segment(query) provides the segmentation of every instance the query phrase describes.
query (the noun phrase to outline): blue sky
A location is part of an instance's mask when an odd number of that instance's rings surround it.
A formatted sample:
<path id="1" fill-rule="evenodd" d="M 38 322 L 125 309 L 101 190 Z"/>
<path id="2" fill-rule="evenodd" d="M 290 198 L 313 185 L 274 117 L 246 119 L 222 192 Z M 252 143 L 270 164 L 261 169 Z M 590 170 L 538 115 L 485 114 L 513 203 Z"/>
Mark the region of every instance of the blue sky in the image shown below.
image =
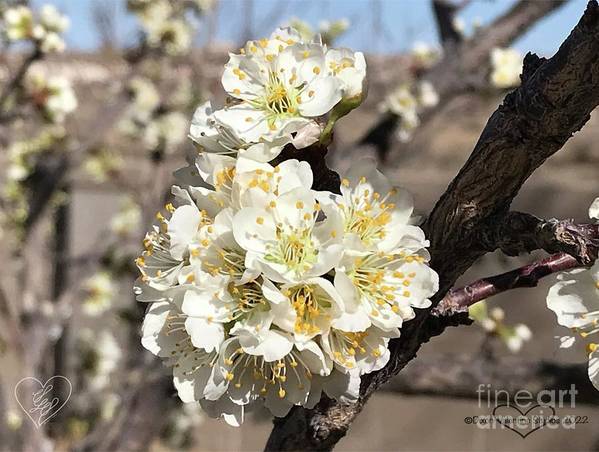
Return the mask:
<path id="1" fill-rule="evenodd" d="M 436 42 L 437 38 L 429 0 L 253 0 L 254 31 L 257 37 L 269 33 L 270 29 L 294 16 L 298 17 L 314 25 L 325 19 L 333 20 L 344 17 L 350 19 L 353 25 L 348 33 L 339 40 L 338 44 L 369 52 L 393 53 L 410 48 L 415 41 Z M 102 2 L 111 4 L 115 13 L 117 41 L 123 45 L 133 41 L 137 24 L 134 18 L 125 11 L 125 0 L 32 0 L 33 5 L 38 6 L 45 3 L 53 3 L 70 16 L 72 24 L 67 36 L 67 42 L 72 49 L 93 50 L 98 44 L 98 37 L 93 24 L 91 10 L 94 3 Z M 516 47 L 523 51 L 534 51 L 544 56 L 553 53 L 568 34 L 580 17 L 586 6 L 586 0 L 571 0 L 565 6 L 539 23 L 516 43 Z M 218 15 L 217 39 L 238 42 L 248 8 L 245 0 L 221 0 Z M 475 19 L 486 23 L 509 8 L 516 0 L 475 0 L 459 15 L 469 28 Z M 273 11 L 279 11 L 277 22 L 266 24 Z"/>

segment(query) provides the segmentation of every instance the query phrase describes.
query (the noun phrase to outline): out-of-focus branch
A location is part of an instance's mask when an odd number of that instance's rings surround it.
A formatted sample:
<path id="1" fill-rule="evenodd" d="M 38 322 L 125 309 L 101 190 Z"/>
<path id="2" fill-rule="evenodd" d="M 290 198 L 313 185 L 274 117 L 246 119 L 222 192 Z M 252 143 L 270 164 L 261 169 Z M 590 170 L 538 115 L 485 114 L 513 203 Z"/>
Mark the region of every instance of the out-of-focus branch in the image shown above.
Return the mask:
<path id="1" fill-rule="evenodd" d="M 588 377 L 587 365 L 570 365 L 543 361 L 533 362 L 522 357 L 499 358 L 491 360 L 485 358 L 455 354 L 420 358 L 411 362 L 403 371 L 383 386 L 380 390 L 402 394 L 435 396 L 452 398 L 478 399 L 484 408 L 488 403 L 487 394 L 493 397 L 494 391 L 506 391 L 510 396 L 510 401 L 518 391 L 524 390 L 536 395 L 541 391 L 569 391 L 574 384 L 576 392 L 574 396 L 575 404 L 599 405 L 599 393 L 593 386 Z M 492 397 L 490 408 L 495 406 Z"/>
<path id="2" fill-rule="evenodd" d="M 599 251 L 599 224 L 577 224 L 572 220 L 559 220 L 555 219 L 545 220 L 529 214 L 518 212 L 511 212 L 499 218 L 494 218 L 489 222 L 489 226 L 481 231 L 478 239 L 482 246 L 488 251 L 499 249 L 509 256 L 515 256 L 521 253 L 527 253 L 535 250 L 542 249 L 550 253 L 564 252 L 574 257 L 583 265 L 590 265 L 597 259 Z"/>
<path id="3" fill-rule="evenodd" d="M 521 86 L 507 96 L 500 108 L 492 115 L 470 157 L 436 205 L 423 227 L 430 241 L 431 265 L 440 275 L 440 290 L 432 300 L 434 308 L 456 281 L 486 250 L 476 239 L 492 217 L 507 213 L 512 201 L 525 181 L 546 159 L 559 150 L 568 139 L 588 121 L 591 112 L 599 103 L 599 93 L 596 82 L 599 78 L 599 4 L 591 0 L 582 18 L 554 56 L 549 61 L 529 54 L 525 60 Z M 363 377 L 359 400 L 353 404 L 345 404 L 324 398 L 313 410 L 295 407 L 286 418 L 276 420 L 273 431 L 266 446 L 267 450 L 330 450 L 346 432 L 372 393 L 394 376 L 413 358 L 421 345 L 433 335 L 442 332 L 443 326 L 433 322 L 434 316 L 423 310 L 412 320 L 404 324 L 401 338 L 390 341 L 391 358 L 384 368 Z"/>
<path id="4" fill-rule="evenodd" d="M 0 94 L 0 123 L 8 112 L 5 111 L 6 104 L 11 95 L 14 91 L 20 87 L 24 77 L 32 64 L 36 61 L 42 58 L 43 54 L 40 49 L 36 47 L 36 49 L 24 59 L 19 68 L 11 80 L 9 80 Z"/>
<path id="5" fill-rule="evenodd" d="M 432 6 L 440 39 L 444 47 L 448 47 L 462 41 L 462 35 L 455 25 L 456 14 L 465 6 L 469 3 L 469 0 L 464 0 L 458 3 L 450 0 L 432 0 Z"/>
<path id="6" fill-rule="evenodd" d="M 540 20 L 560 7 L 568 0 L 554 0 L 538 1 L 520 0 L 503 15 L 489 25 L 478 31 L 473 38 L 463 41 L 457 47 L 453 46 L 436 65 L 421 77 L 432 83 L 439 97 L 439 102 L 434 108 L 424 111 L 420 116 L 421 123 L 415 133 L 424 132 L 431 119 L 451 100 L 465 92 L 483 87 L 487 84 L 486 78 L 490 68 L 490 53 L 493 48 L 509 46 Z M 367 131 L 359 143 L 372 145 L 376 147 L 378 155 L 385 159 L 391 150 L 392 136 L 398 124 L 399 118 L 393 115 L 393 121 L 384 115 Z M 373 133 L 376 129 L 381 132 Z"/>
<path id="7" fill-rule="evenodd" d="M 514 289 L 536 287 L 542 278 L 555 273 L 572 269 L 582 265 L 573 257 L 564 253 L 559 253 L 508 272 L 478 280 L 464 287 L 450 290 L 433 311 L 433 315 L 448 316 L 467 311 L 470 306 L 480 301 L 503 292 Z"/>
<path id="8" fill-rule="evenodd" d="M 139 451 L 147 450 L 150 443 L 160 432 L 166 421 L 164 413 L 168 411 L 168 404 L 173 392 L 172 380 L 162 371 L 160 362 L 154 362 L 132 370 L 129 377 L 131 381 L 122 392 L 123 397 L 118 411 L 110 422 L 96 429 L 79 445 L 73 449 L 78 452 L 102 450 L 116 450 Z"/>

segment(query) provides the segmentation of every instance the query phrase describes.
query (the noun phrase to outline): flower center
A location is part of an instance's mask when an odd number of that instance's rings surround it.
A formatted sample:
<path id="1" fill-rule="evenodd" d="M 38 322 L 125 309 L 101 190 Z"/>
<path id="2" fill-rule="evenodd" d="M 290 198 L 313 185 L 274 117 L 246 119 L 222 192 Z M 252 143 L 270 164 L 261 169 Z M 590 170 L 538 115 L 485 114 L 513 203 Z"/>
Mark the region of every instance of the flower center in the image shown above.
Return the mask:
<path id="1" fill-rule="evenodd" d="M 368 332 L 345 332 L 337 330 L 332 330 L 331 339 L 331 347 L 335 361 L 347 368 L 353 368 L 355 365 L 355 360 L 356 354 L 361 355 L 365 354 L 371 348 L 365 340 L 368 335 Z M 378 349 L 371 349 L 371 355 L 375 357 L 381 356 Z"/>
<path id="2" fill-rule="evenodd" d="M 309 270 L 317 260 L 318 250 L 315 249 L 314 244 L 311 238 L 311 228 L 294 230 L 290 233 L 286 233 L 277 228 L 277 242 L 271 246 L 265 257 L 267 261 L 283 264 L 288 268 L 296 273 L 300 273 Z"/>
<path id="3" fill-rule="evenodd" d="M 271 362 L 264 361 L 263 357 L 246 354 L 242 348 L 236 348 L 224 361 L 229 368 L 224 377 L 229 381 L 235 381 L 234 386 L 240 388 L 245 385 L 252 386 L 262 386 L 259 391 L 262 396 L 266 396 L 270 390 L 276 390 L 279 398 L 284 398 L 290 385 L 294 384 L 300 390 L 306 389 L 304 383 L 307 379 L 312 379 L 312 373 L 294 350 L 281 359 Z"/>
<path id="4" fill-rule="evenodd" d="M 353 271 L 349 275 L 360 294 L 361 298 L 369 303 L 372 309 L 371 313 L 375 318 L 383 311 L 391 311 L 396 314 L 400 312 L 400 303 L 395 299 L 399 296 L 410 297 L 411 293 L 409 289 L 412 280 L 417 274 L 413 272 L 408 274 L 398 271 L 390 271 L 388 267 L 402 260 L 409 262 L 422 260 L 421 256 L 410 256 L 402 252 L 398 255 L 374 254 L 363 257 L 356 258 Z"/>
<path id="5" fill-rule="evenodd" d="M 378 192 L 373 192 L 369 189 L 364 189 L 361 195 L 351 194 L 350 206 L 341 205 L 345 218 L 345 231 L 357 234 L 363 242 L 368 245 L 374 241 L 384 239 L 386 235 L 386 229 L 391 221 L 392 217 L 390 212 L 395 208 L 395 204 L 386 202 L 389 197 L 395 195 L 397 191 L 393 189 L 383 197 Z M 349 186 L 349 182 L 345 178 L 342 182 L 345 186 Z M 360 183 L 365 183 L 367 179 L 361 178 Z"/>
<path id="6" fill-rule="evenodd" d="M 321 328 L 315 323 L 323 316 L 330 317 L 325 311 L 331 308 L 331 303 L 329 299 L 318 291 L 316 287 L 305 285 L 287 289 L 285 295 L 288 296 L 297 315 L 294 328 L 296 333 L 313 334 L 320 332 Z"/>
<path id="7" fill-rule="evenodd" d="M 228 286 L 227 290 L 232 297 L 236 304 L 231 310 L 229 320 L 237 320 L 241 317 L 245 316 L 246 317 L 252 314 L 256 308 L 263 308 L 260 310 L 265 310 L 269 309 L 269 306 L 263 295 L 261 288 L 256 282 L 252 282 L 242 285 L 235 285 L 232 281 Z"/>

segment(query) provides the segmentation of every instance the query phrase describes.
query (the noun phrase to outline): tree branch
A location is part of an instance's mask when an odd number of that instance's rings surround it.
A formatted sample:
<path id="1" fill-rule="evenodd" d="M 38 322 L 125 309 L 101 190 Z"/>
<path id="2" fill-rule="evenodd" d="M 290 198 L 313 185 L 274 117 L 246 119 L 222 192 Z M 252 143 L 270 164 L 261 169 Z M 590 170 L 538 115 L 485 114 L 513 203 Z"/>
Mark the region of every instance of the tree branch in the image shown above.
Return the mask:
<path id="1" fill-rule="evenodd" d="M 580 21 L 555 55 L 548 61 L 529 54 L 525 60 L 521 87 L 506 97 L 503 104 L 491 117 L 469 159 L 437 204 L 423 227 L 431 243 L 431 266 L 440 274 L 440 290 L 433 300 L 433 307 L 441 300 L 459 276 L 471 266 L 486 250 L 477 240 L 480 231 L 491 218 L 508 212 L 511 202 L 525 181 L 546 159 L 559 150 L 568 139 L 588 121 L 591 112 L 599 103 L 599 90 L 596 82 L 599 78 L 599 4 L 592 0 Z M 372 393 L 401 370 L 415 355 L 421 344 L 444 329 L 424 309 L 403 326 L 401 338 L 389 342 L 391 357 L 385 369 L 363 376 L 359 400 L 354 404 L 344 404 L 325 398 L 311 411 L 296 406 L 286 418 L 276 420 L 273 431 L 266 446 L 266 450 L 330 450 L 345 433 Z"/>
<path id="2" fill-rule="evenodd" d="M 432 312 L 435 315 L 448 316 L 467 311 L 470 306 L 487 298 L 512 289 L 536 287 L 541 279 L 554 273 L 568 270 L 582 266 L 575 258 L 565 253 L 559 253 L 539 261 L 535 262 L 505 273 L 481 279 L 461 288 L 451 289 L 443 299 Z"/>
<path id="3" fill-rule="evenodd" d="M 550 253 L 564 252 L 574 257 L 583 265 L 590 265 L 597 259 L 599 251 L 599 224 L 577 224 L 572 220 L 559 220 L 555 219 L 545 220 L 529 214 L 517 212 L 511 212 L 499 218 L 493 218 L 489 223 L 488 227 L 482 230 L 478 239 L 486 251 L 492 251 L 500 249 L 509 256 L 515 256 L 521 253 L 542 249 Z"/>
<path id="4" fill-rule="evenodd" d="M 455 28 L 455 15 L 466 5 L 456 3 L 449 0 L 433 0 L 432 5 L 436 23 L 440 39 L 444 47 L 452 46 L 462 41 L 462 34 Z"/>
<path id="5" fill-rule="evenodd" d="M 454 354 L 421 358 L 410 363 L 403 371 L 380 389 L 384 391 L 405 394 L 435 396 L 453 398 L 478 399 L 482 403 L 487 404 L 487 391 L 506 391 L 512 400 L 517 392 L 523 390 L 536 395 L 542 390 L 557 391 L 571 390 L 571 384 L 576 387 L 575 403 L 580 404 L 599 405 L 599 393 L 593 386 L 588 377 L 587 365 L 569 365 L 553 362 L 532 362 L 521 357 L 511 357 L 491 360 L 481 357 Z M 475 391 L 484 384 L 484 394 L 480 395 Z"/>
<path id="6" fill-rule="evenodd" d="M 540 1 L 520 0 L 509 11 L 481 30 L 472 38 L 463 42 L 457 47 L 446 53 L 442 59 L 422 77 L 432 83 L 439 97 L 439 102 L 433 110 L 424 111 L 421 117 L 420 130 L 424 127 L 437 112 L 452 99 L 469 90 L 486 86 L 490 63 L 490 52 L 495 47 L 504 47 L 510 45 L 540 20 L 560 7 L 568 0 L 552 0 Z M 364 144 L 370 144 L 376 147 L 378 155 L 384 160 L 390 150 L 392 135 L 400 119 L 393 115 L 393 122 L 386 116 L 381 117 L 366 133 L 359 143 Z"/>
<path id="7" fill-rule="evenodd" d="M 24 77 L 32 64 L 36 61 L 42 58 L 43 54 L 39 48 L 36 49 L 24 59 L 15 75 L 13 77 L 5 86 L 0 95 L 0 122 L 3 120 L 5 106 L 10 96 L 16 89 L 20 87 Z"/>

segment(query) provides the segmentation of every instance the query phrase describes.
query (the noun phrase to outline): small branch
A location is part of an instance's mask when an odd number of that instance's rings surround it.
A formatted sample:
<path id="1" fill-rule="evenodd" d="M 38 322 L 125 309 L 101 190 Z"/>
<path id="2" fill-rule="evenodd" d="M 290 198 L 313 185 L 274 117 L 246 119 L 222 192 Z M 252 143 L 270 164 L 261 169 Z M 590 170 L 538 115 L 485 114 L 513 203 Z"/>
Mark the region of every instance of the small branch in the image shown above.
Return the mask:
<path id="1" fill-rule="evenodd" d="M 508 256 L 515 256 L 521 253 L 528 253 L 532 251 L 542 249 L 550 253 L 564 252 L 573 256 L 583 265 L 590 265 L 597 259 L 599 251 L 599 224 L 576 224 L 573 220 L 541 219 L 529 214 L 517 212 L 509 212 L 508 214 L 492 219 L 488 222 L 489 226 L 481 231 L 478 241 L 486 251 L 493 251 L 500 248 Z"/>
<path id="2" fill-rule="evenodd" d="M 569 391 L 574 384 L 576 390 L 575 399 L 576 404 L 599 405 L 599 393 L 593 386 L 588 377 L 587 365 L 568 365 L 560 363 L 540 361 L 532 362 L 528 359 L 515 356 L 491 360 L 483 358 L 456 354 L 421 358 L 412 362 L 399 374 L 380 389 L 384 391 L 404 394 L 434 396 L 452 398 L 478 399 L 483 407 L 488 403 L 487 394 L 491 394 L 490 408 L 494 407 L 494 391 L 507 391 L 511 401 L 517 392 L 523 390 L 535 395 L 544 390 L 555 391 Z M 480 385 L 483 392 L 476 392 Z"/>
<path id="3" fill-rule="evenodd" d="M 30 67 L 34 62 L 42 58 L 43 54 L 39 48 L 36 48 L 21 64 L 17 72 L 9 82 L 5 86 L 0 95 L 0 120 L 2 120 L 5 113 L 4 111 L 6 103 L 14 91 L 21 86 L 22 81 Z"/>
<path id="4" fill-rule="evenodd" d="M 436 316 L 448 316 L 468 311 L 468 307 L 487 298 L 512 289 L 536 287 L 542 278 L 555 273 L 572 269 L 581 266 L 577 259 L 565 253 L 560 253 L 505 273 L 481 279 L 461 288 L 451 289 L 439 304 L 432 312 Z"/>
<path id="5" fill-rule="evenodd" d="M 433 0 L 432 5 L 440 39 L 444 47 L 450 47 L 462 41 L 462 34 L 455 28 L 455 15 L 466 5 L 456 3 L 449 0 Z"/>

